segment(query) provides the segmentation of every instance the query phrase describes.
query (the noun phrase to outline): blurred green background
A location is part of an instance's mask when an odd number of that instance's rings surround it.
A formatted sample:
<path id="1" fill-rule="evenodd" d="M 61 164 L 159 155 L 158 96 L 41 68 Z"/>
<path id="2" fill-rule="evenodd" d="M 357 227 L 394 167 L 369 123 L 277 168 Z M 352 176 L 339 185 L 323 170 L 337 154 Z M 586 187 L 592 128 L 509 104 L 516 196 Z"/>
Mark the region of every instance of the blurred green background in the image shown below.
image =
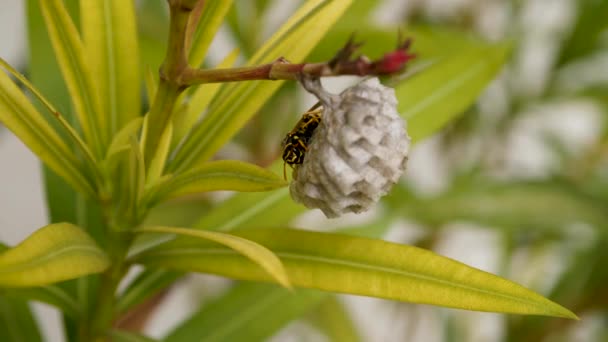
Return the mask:
<path id="1" fill-rule="evenodd" d="M 383 234 L 386 240 L 418 245 L 520 283 L 575 311 L 581 322 L 461 311 L 350 296 L 334 296 L 322 299 L 311 293 L 311 305 L 293 308 L 295 320 L 270 338 L 274 341 L 534 341 L 608 341 L 608 38 L 608 0 L 415 0 L 374 1 L 357 1 L 307 60 L 327 60 L 353 31 L 365 44 L 362 50 L 372 58 L 394 47 L 398 30 L 415 37 L 413 49 L 420 56 L 412 71 L 440 57 L 447 58 L 481 38 L 491 41 L 511 41 L 512 51 L 506 67 L 473 107 L 438 133 L 414 146 L 405 176 L 384 202 L 369 214 L 328 221 L 316 210 L 293 219 L 293 226 L 314 229 L 348 229 L 352 233 L 367 235 Z M 0 240 L 13 244 L 47 221 L 46 216 L 62 217 L 62 206 L 45 208 L 43 177 L 35 160 L 6 130 L 0 129 L 0 153 L 2 157 L 0 207 Z M 26 73 L 61 110 L 69 109 L 69 100 L 57 82 L 60 78 L 49 48 L 42 40 L 42 20 L 31 15 L 25 23 L 26 0 L 4 0 L 0 6 L 3 57 Z M 236 138 L 220 154 L 268 166 L 280 152 L 280 140 L 314 99 L 287 83 Z M 300 1 L 237 1 L 215 41 L 205 65 L 213 66 L 235 47 L 240 48 L 242 62 L 298 7 Z M 146 324 L 146 331 L 157 338 L 204 303 L 214 300 L 217 307 L 232 282 L 211 276 L 190 276 L 165 292 L 161 303 Z M 138 1 L 142 65 L 156 71 L 164 53 L 168 17 L 164 0 Z M 229 195 L 221 194 L 167 205 L 150 220 L 192 225 L 202 209 L 215 206 Z M 60 338 L 56 312 L 38 305 L 39 316 L 52 340 Z M 263 221 L 280 224 L 304 210 L 289 206 Z M 337 93 L 354 79 L 327 80 L 325 84 Z M 221 222 L 221 211 L 205 220 Z M 228 207 L 241 204 L 237 198 L 222 204 Z M 46 173 L 47 187 L 58 182 Z M 244 292 L 255 293 L 255 286 L 246 285 Z"/>

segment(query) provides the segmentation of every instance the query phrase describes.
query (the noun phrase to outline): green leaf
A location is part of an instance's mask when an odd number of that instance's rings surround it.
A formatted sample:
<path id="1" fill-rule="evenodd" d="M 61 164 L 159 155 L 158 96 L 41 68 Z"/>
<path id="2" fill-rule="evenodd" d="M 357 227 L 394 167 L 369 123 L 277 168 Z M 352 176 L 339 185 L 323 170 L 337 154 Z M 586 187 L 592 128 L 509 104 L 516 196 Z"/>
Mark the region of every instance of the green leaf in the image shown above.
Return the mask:
<path id="1" fill-rule="evenodd" d="M 46 226 L 37 231 L 15 247 L 0 254 L 0 287 L 24 287 L 41 286 L 65 280 L 77 278 L 85 275 L 103 272 L 109 265 L 109 260 L 105 254 L 83 230 L 69 223 L 59 223 Z"/>
<path id="2" fill-rule="evenodd" d="M 4 72 L 0 72 L 0 120 L 33 152 L 48 166 L 78 191 L 89 196 L 93 197 L 95 193 L 93 184 L 85 177 L 86 167 L 77 159 L 72 151 L 47 121 L 43 117 L 23 93 Z"/>
<path id="3" fill-rule="evenodd" d="M 231 231 L 235 229 L 277 227 L 283 226 L 298 215 L 308 210 L 301 205 L 296 204 L 290 197 L 288 188 L 283 188 L 269 192 L 257 193 L 238 193 L 218 205 L 212 209 L 197 222 L 193 226 L 200 229 L 219 231 Z"/>
<path id="4" fill-rule="evenodd" d="M 169 271 L 162 269 L 151 268 L 145 270 L 136 277 L 129 285 L 126 290 L 122 293 L 118 299 L 116 308 L 118 312 L 123 314 L 133 307 L 145 301 L 150 295 L 166 288 L 175 282 L 176 279 L 182 275 L 182 272 Z"/>
<path id="5" fill-rule="evenodd" d="M 196 127 L 177 152 L 169 170 L 173 171 L 182 171 L 187 169 L 198 162 L 208 160 L 237 133 L 278 89 L 284 81 L 253 81 L 223 85 L 217 97 L 222 100 L 213 103 L 208 114 L 204 118 L 200 125 Z M 282 56 L 297 62 L 303 60 L 322 37 L 340 17 L 352 1 L 331 1 L 309 0 L 263 45 L 246 65 L 254 65 L 271 62 Z"/>
<path id="6" fill-rule="evenodd" d="M 155 97 L 156 93 L 158 89 L 158 82 L 159 82 L 157 73 L 154 73 L 154 72 L 151 67 L 147 67 L 144 76 L 146 95 L 148 103 L 152 103 Z"/>
<path id="7" fill-rule="evenodd" d="M 73 123 L 78 122 L 74 114 L 70 96 L 65 85 L 48 36 L 38 0 L 27 0 L 28 61 L 28 75 L 37 88 L 59 109 L 68 122 Z M 86 202 L 84 196 L 77 193 L 61 178 L 48 167 L 44 167 L 45 196 L 50 222 L 72 222 L 85 229 L 99 244 L 103 245 L 104 239 L 104 228 L 98 208 L 90 202 Z M 74 293 L 83 312 L 92 312 L 95 306 L 90 304 L 96 296 L 94 292 L 97 276 L 88 276 L 56 285 L 69 293 Z M 75 340 L 78 333 L 75 320 L 63 314 L 66 339 Z M 78 22 L 79 0 L 63 0 L 74 20 Z M 75 289 L 92 289 L 89 293 Z"/>
<path id="8" fill-rule="evenodd" d="M 190 45 L 192 47 L 189 54 L 189 63 L 195 67 L 199 67 L 202 63 L 209 47 L 219 28 L 233 3 L 233 0 L 213 0 L 211 1 L 205 1 L 202 11 L 202 15 L 199 22 L 192 41 Z"/>
<path id="9" fill-rule="evenodd" d="M 140 77 L 137 33 L 134 2 L 121 0 L 88 0 L 80 2 L 81 25 L 85 50 L 86 60 L 91 69 L 97 92 L 101 98 L 100 107 L 103 119 L 109 121 L 104 125 L 108 130 L 104 135 L 111 137 L 128 122 L 140 115 L 141 107 Z"/>
<path id="10" fill-rule="evenodd" d="M 0 340 L 7 342 L 21 342 L 25 341 L 30 342 L 35 342 L 42 341 L 38 326 L 28 305 L 25 301 L 15 298 L 7 298 L 1 295 L 0 296 Z"/>
<path id="11" fill-rule="evenodd" d="M 230 231 L 236 229 L 285 226 L 290 220 L 307 209 L 303 206 L 296 204 L 290 199 L 288 188 L 284 188 L 274 191 L 258 193 L 237 193 L 207 212 L 193 227 L 200 229 L 223 231 Z M 124 298 L 119 298 L 119 307 L 125 310 L 142 301 L 165 287 L 180 277 L 183 273 L 156 269 L 148 269 L 138 276 L 137 280 L 130 284 L 124 294 Z M 136 244 L 132 249 L 132 254 L 149 248 L 167 240 L 166 235 L 146 241 L 140 238 L 136 239 Z M 282 164 L 277 163 L 273 166 L 273 170 L 277 170 Z M 195 206 L 191 210 L 201 211 L 200 206 Z M 159 212 L 158 216 L 174 215 Z"/>
<path id="12" fill-rule="evenodd" d="M 308 314 L 307 321 L 312 323 L 327 336 L 329 342 L 353 341 L 352 342 L 362 341 L 362 339 L 357 332 L 359 329 L 353 321 L 349 314 L 347 309 L 341 301 L 335 296 L 327 296 L 316 309 Z"/>
<path id="13" fill-rule="evenodd" d="M 597 50 L 601 49 L 602 45 L 602 38 L 608 28 L 608 24 L 605 19 L 605 16 L 608 11 L 608 2 L 595 0 L 580 0 L 574 3 L 578 7 L 575 11 L 576 15 L 574 28 L 571 32 L 570 36 L 564 41 L 559 58 L 559 64 L 564 64 Z"/>
<path id="14" fill-rule="evenodd" d="M 153 342 L 158 341 L 151 338 L 134 332 L 119 330 L 115 329 L 107 333 L 107 337 L 109 337 L 111 341 L 116 342 Z"/>
<path id="15" fill-rule="evenodd" d="M 54 306 L 60 310 L 64 314 L 76 319 L 78 318 L 81 311 L 75 298 L 73 297 L 63 289 L 54 285 L 48 285 L 43 287 L 21 288 L 13 288 L 8 291 L 6 295 L 14 296 L 20 298 L 38 301 Z"/>
<path id="16" fill-rule="evenodd" d="M 97 162 L 92 153 L 76 131 L 67 121 L 59 111 L 57 111 L 51 103 L 34 87 L 32 83 L 0 57 L 0 65 L 21 82 L 28 90 L 34 94 L 39 101 L 40 101 L 59 123 L 63 129 L 67 132 L 68 136 L 71 140 L 71 143 L 78 147 L 80 151 L 84 155 L 84 159 L 87 163 L 88 171 L 94 174 L 98 177 L 97 180 L 101 180 L 97 171 Z"/>
<path id="17" fill-rule="evenodd" d="M 202 84 L 195 87 L 190 98 L 184 115 L 174 117 L 175 133 L 172 145 L 175 146 L 184 138 L 203 114 L 216 94 L 220 90 L 222 83 L 212 83 L 208 84 Z M 235 49 L 227 55 L 221 63 L 217 65 L 217 68 L 228 68 L 233 66 L 239 54 L 239 49 Z"/>
<path id="18" fill-rule="evenodd" d="M 439 58 L 439 60 L 423 70 L 406 79 L 395 86 L 396 95 L 399 101 L 398 110 L 408 123 L 408 131 L 414 142 L 418 141 L 434 133 L 462 113 L 473 104 L 481 92 L 496 75 L 504 63 L 508 53 L 510 45 L 505 43 L 493 45 L 482 44 L 466 46 L 458 53 Z"/>
<path id="19" fill-rule="evenodd" d="M 344 16 L 319 43 L 309 57 L 311 61 L 316 61 L 327 59 L 327 51 L 335 50 L 337 46 L 342 46 L 355 31 L 355 40 L 364 43 L 358 50 L 363 54 L 373 59 L 378 58 L 386 52 L 394 49 L 398 38 L 397 27 L 379 27 L 373 23 L 364 23 L 362 19 L 352 15 L 352 10 L 366 10 L 362 8 L 358 9 L 356 7 L 369 7 L 369 2 L 356 2 L 348 10 Z M 417 56 L 411 63 L 414 70 L 418 65 L 427 63 L 441 57 L 459 54 L 463 50 L 473 47 L 478 48 L 487 43 L 481 42 L 479 37 L 456 30 L 432 26 L 417 25 L 398 30 L 402 36 L 413 40 L 411 49 Z M 368 11 L 364 16 L 369 17 Z"/>
<path id="20" fill-rule="evenodd" d="M 159 140 L 158 147 L 153 157 L 150 162 L 147 176 L 146 180 L 146 184 L 153 184 L 157 182 L 161 177 L 163 173 L 165 166 L 166 161 L 170 151 L 170 146 L 172 141 L 173 131 L 173 125 L 170 121 L 167 126 L 161 135 Z"/>
<path id="21" fill-rule="evenodd" d="M 202 217 L 193 227 L 206 230 L 229 231 L 236 229 L 285 226 L 290 220 L 307 209 L 303 206 L 296 204 L 290 199 L 288 188 L 268 192 L 256 193 L 237 193 L 225 201 L 219 204 Z M 153 294 L 164 288 L 182 276 L 182 272 L 173 272 L 162 269 L 150 269 L 143 272 L 137 278 L 125 291 L 123 297 L 119 298 L 118 308 L 125 310 L 141 302 Z M 144 250 L 167 240 L 166 236 L 162 236 L 149 241 L 136 240 L 136 246 L 131 250 L 135 252 Z M 200 205 L 192 209 L 200 212 Z M 157 215 L 166 216 L 161 213 Z"/>
<path id="22" fill-rule="evenodd" d="M 86 60 L 85 49 L 76 28 L 62 0 L 40 0 L 39 2 L 46 25 L 61 71 L 74 105 L 75 112 L 83 132 L 85 140 L 92 149 L 95 156 L 100 159 L 110 138 L 107 136 L 108 128 L 107 116 L 101 111 L 96 91 L 93 82 L 93 75 Z"/>
<path id="23" fill-rule="evenodd" d="M 267 192 L 255 193 L 237 193 L 224 201 L 217 204 L 198 220 L 193 226 L 198 229 L 228 232 L 237 229 L 260 228 L 274 228 L 285 227 L 288 222 L 300 214 L 308 210 L 303 206 L 295 203 L 291 198 L 289 193 L 289 189 L 287 187 Z M 283 161 L 280 160 L 270 165 L 269 170 L 276 172 L 282 170 Z"/>
<path id="24" fill-rule="evenodd" d="M 470 310 L 576 318 L 572 312 L 521 286 L 499 277 L 476 269 L 420 248 L 378 240 L 334 234 L 291 230 L 247 230 L 237 235 L 267 247 L 280 257 L 287 271 L 290 280 L 295 286 L 396 300 Z M 260 268 L 245 258 L 225 247 L 212 243 L 181 238 L 151 249 L 138 256 L 137 262 L 152 266 L 217 274 L 238 279 L 258 281 L 271 281 L 268 275 Z"/>
<path id="25" fill-rule="evenodd" d="M 143 123 L 143 117 L 139 117 L 134 119 L 122 128 L 119 132 L 115 134 L 108 149 L 105 159 L 105 161 L 108 166 L 113 164 L 113 160 L 122 152 L 130 149 L 130 141 L 131 137 L 138 136 L 138 133 Z"/>
<path id="26" fill-rule="evenodd" d="M 211 191 L 224 190 L 231 190 L 244 192 L 263 191 L 271 190 L 285 186 L 286 182 L 281 178 L 272 172 L 252 164 L 234 160 L 219 160 L 205 163 L 199 166 L 180 174 L 172 175 L 168 175 L 161 179 L 159 184 L 151 188 L 148 193 L 148 203 L 155 203 L 169 199 L 189 194 Z"/>
<path id="27" fill-rule="evenodd" d="M 328 295 L 320 291 L 300 289 L 292 291 L 270 285 L 251 283 L 241 283 L 214 301 L 205 305 L 177 327 L 165 338 L 166 342 L 183 342 L 195 340 L 203 342 L 220 341 L 246 341 L 250 342 L 265 341 L 290 321 L 309 311 L 321 302 Z"/>
<path id="28" fill-rule="evenodd" d="M 184 228 L 168 227 L 146 227 L 136 229 L 135 232 L 144 233 L 163 233 L 176 234 L 182 236 L 186 236 L 188 240 L 199 240 L 190 238 L 193 237 L 214 242 L 226 247 L 252 261 L 255 265 L 259 266 L 263 273 L 268 275 L 272 279 L 288 289 L 291 286 L 281 261 L 270 251 L 264 247 L 256 243 L 240 237 L 223 233 L 202 231 Z"/>
<path id="29" fill-rule="evenodd" d="M 584 222 L 602 228 L 608 226 L 608 216 L 602 203 L 584 195 L 574 188 L 558 182 L 527 182 L 503 184 L 489 183 L 479 179 L 474 179 L 471 183 L 463 184 L 439 196 L 409 201 L 397 198 L 389 197 L 387 202 L 393 208 L 394 212 L 409 218 L 433 225 L 438 225 L 450 222 L 464 220 L 484 224 L 491 226 L 518 229 L 535 229 L 552 230 L 570 224 Z"/>
<path id="30" fill-rule="evenodd" d="M 129 152 L 126 161 L 126 171 L 121 178 L 118 192 L 121 197 L 121 209 L 124 214 L 134 220 L 133 222 L 139 222 L 140 208 L 141 201 L 144 194 L 145 184 L 145 166 L 140 144 L 136 140 L 134 136 L 131 135 Z"/>

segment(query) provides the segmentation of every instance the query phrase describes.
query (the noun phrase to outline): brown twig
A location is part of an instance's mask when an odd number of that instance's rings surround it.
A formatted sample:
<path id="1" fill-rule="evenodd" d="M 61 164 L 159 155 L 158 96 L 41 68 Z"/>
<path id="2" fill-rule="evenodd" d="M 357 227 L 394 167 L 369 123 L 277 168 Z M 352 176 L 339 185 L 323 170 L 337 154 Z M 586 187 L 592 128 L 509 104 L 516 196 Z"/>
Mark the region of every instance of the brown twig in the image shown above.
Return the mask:
<path id="1" fill-rule="evenodd" d="M 195 84 L 225 82 L 259 80 L 296 80 L 303 76 L 321 77 L 345 75 L 355 75 L 359 76 L 395 74 L 403 70 L 408 62 L 416 56 L 408 50 L 411 44 L 409 39 L 399 43 L 397 49 L 386 54 L 380 59 L 373 61 L 364 56 L 352 57 L 362 43 L 354 43 L 352 37 L 341 50 L 328 62 L 293 64 L 281 57 L 272 63 L 249 67 L 218 69 L 194 69 L 190 68 L 184 71 L 180 80 L 181 85 L 188 86 Z"/>

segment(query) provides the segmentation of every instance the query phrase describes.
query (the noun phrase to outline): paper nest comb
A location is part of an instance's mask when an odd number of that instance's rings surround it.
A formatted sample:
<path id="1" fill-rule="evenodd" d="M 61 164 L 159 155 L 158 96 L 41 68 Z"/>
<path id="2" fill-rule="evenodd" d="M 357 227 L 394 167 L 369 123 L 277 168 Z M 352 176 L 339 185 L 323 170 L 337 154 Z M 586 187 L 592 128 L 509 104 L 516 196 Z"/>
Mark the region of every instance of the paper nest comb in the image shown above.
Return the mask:
<path id="1" fill-rule="evenodd" d="M 301 82 L 305 89 L 317 96 L 324 107 L 321 122 L 313 134 L 303 162 L 294 169 L 290 192 L 293 199 L 309 208 L 319 208 L 329 219 L 348 213 L 360 213 L 366 211 L 383 196 L 387 194 L 405 170 L 410 143 L 410 139 L 406 131 L 406 124 L 397 111 L 397 100 L 393 89 L 383 86 L 377 78 L 370 78 L 346 90 L 339 95 L 330 94 L 323 89 L 319 79 L 302 78 Z"/>

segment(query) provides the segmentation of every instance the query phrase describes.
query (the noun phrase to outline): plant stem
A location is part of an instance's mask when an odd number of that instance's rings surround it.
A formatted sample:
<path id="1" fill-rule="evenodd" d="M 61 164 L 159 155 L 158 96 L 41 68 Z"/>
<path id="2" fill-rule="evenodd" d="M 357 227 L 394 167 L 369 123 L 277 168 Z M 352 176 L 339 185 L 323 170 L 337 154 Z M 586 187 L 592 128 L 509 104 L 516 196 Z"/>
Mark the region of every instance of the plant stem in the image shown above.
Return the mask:
<path id="1" fill-rule="evenodd" d="M 116 310 L 115 309 L 115 294 L 120 282 L 128 270 L 129 266 L 126 262 L 126 256 L 133 239 L 131 235 L 126 235 L 126 233 L 117 231 L 110 232 L 110 241 L 108 253 L 112 262 L 110 268 L 101 275 L 101 282 L 98 294 L 96 310 L 81 332 L 80 337 L 80 341 L 104 341 L 107 332 L 112 326 Z"/>
<path id="2" fill-rule="evenodd" d="M 144 158 L 150 160 L 155 154 L 158 144 L 159 139 L 171 118 L 172 111 L 179 96 L 186 88 L 182 83 L 180 79 L 183 72 L 188 66 L 186 54 L 186 43 L 188 30 L 187 28 L 191 13 L 198 0 L 169 0 L 170 14 L 170 26 L 167 51 L 164 62 L 160 70 L 160 81 L 156 96 L 149 112 L 144 153 Z"/>
<path id="3" fill-rule="evenodd" d="M 180 95 L 186 87 L 181 83 L 181 76 L 187 67 L 186 48 L 188 25 L 193 8 L 203 0 L 169 0 L 170 12 L 170 31 L 167 51 L 164 62 L 160 69 L 160 83 L 154 101 L 150 109 L 145 135 L 144 158 L 148 160 L 152 159 L 156 152 L 159 139 L 171 118 L 174 106 Z M 116 290 L 129 267 L 125 257 L 133 240 L 133 235 L 125 228 L 137 225 L 124 217 L 114 217 L 111 202 L 103 204 L 105 211 L 105 218 L 109 226 L 107 230 L 109 243 L 107 252 L 111 260 L 111 267 L 102 274 L 95 313 L 82 322 L 78 337 L 82 341 L 103 341 L 107 339 L 106 334 L 112 327 L 116 312 Z"/>

